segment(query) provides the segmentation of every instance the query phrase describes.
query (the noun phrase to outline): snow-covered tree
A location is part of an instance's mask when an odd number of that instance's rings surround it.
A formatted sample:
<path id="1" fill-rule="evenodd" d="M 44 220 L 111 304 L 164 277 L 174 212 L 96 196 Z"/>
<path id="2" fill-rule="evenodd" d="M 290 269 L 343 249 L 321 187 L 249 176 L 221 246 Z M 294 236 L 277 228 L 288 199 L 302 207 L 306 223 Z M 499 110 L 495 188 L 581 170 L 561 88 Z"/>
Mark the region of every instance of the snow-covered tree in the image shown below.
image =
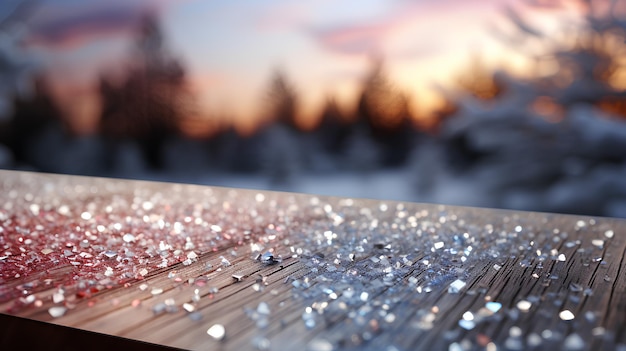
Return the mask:
<path id="1" fill-rule="evenodd" d="M 626 53 L 626 7 L 610 1 L 607 11 L 598 1 L 582 1 L 585 11 L 578 26 L 569 30 L 569 36 L 561 41 L 547 35 L 531 25 L 518 11 L 509 9 L 507 14 L 517 33 L 509 38 L 523 51 L 527 42 L 534 42 L 534 47 L 541 47 L 545 50 L 540 53 L 529 51 L 529 58 L 536 58 L 538 72 L 547 72 L 540 66 L 548 64 L 559 68 L 548 75 L 544 74 L 521 78 L 502 72 L 484 76 L 498 91 L 490 96 L 481 96 L 479 85 L 461 86 L 466 93 L 454 96 L 455 109 L 452 116 L 441 125 L 438 142 L 430 146 L 444 151 L 433 163 L 443 163 L 429 167 L 445 171 L 438 179 L 428 178 L 427 185 L 435 189 L 432 201 L 451 202 L 447 189 L 463 184 L 465 193 L 474 197 L 468 204 L 535 210 L 602 215 L 625 216 L 626 190 L 626 140 L 626 120 L 620 117 L 620 109 L 626 102 L 626 94 L 616 79 L 624 68 Z M 429 169 L 422 164 L 420 169 Z"/>

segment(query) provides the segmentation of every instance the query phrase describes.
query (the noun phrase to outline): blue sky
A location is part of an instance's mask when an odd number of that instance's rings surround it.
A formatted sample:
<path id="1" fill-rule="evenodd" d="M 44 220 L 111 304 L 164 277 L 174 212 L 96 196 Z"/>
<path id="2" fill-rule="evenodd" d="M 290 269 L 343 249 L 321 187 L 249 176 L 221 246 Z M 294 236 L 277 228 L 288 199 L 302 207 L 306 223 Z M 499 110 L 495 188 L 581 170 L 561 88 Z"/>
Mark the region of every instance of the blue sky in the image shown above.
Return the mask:
<path id="1" fill-rule="evenodd" d="M 438 102 L 433 85 L 447 86 L 469 63 L 472 55 L 478 55 L 489 64 L 518 65 L 516 55 L 497 42 L 489 32 L 502 23 L 502 11 L 505 5 L 516 0 L 299 0 L 252 0 L 248 1 L 204 0 L 44 0 L 29 21 L 29 31 L 25 41 L 27 49 L 38 55 L 54 81 L 60 100 L 64 100 L 69 113 L 86 120 L 97 111 L 97 103 L 92 90 L 95 79 L 102 73 L 113 74 L 130 52 L 137 21 L 146 12 L 158 14 L 170 50 L 185 64 L 192 89 L 197 95 L 203 118 L 227 117 L 244 124 L 263 117 L 262 101 L 273 71 L 278 68 L 285 72 L 300 94 L 302 102 L 300 112 L 304 120 L 313 120 L 327 97 L 333 95 L 346 110 L 353 106 L 360 82 L 368 71 L 372 55 L 382 55 L 389 78 L 413 98 L 415 111 L 424 114 Z M 539 4 L 545 13 L 556 0 L 525 0 Z M 70 103 L 78 93 L 85 95 L 81 103 Z"/>

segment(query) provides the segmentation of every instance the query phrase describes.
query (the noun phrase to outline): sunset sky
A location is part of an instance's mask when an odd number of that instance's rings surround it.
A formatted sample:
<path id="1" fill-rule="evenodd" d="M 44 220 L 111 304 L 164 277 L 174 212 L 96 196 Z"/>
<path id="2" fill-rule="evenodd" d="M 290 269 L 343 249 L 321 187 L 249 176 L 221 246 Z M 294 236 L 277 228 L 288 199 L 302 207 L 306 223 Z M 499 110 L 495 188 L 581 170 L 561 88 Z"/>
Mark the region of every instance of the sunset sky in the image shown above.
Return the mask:
<path id="1" fill-rule="evenodd" d="M 503 31 L 512 31 L 502 12 L 508 3 L 520 8 L 520 0 L 299 0 L 252 0 L 248 1 L 202 0 L 43 0 L 29 19 L 22 39 L 24 52 L 34 56 L 51 77 L 57 96 L 73 119 L 79 121 L 79 128 L 88 132 L 99 107 L 92 87 L 102 72 L 112 74 L 121 67 L 120 60 L 127 58 L 133 46 L 137 22 L 147 11 L 158 15 L 169 49 L 186 67 L 190 84 L 197 97 L 201 115 L 205 118 L 230 117 L 239 122 L 254 121 L 261 117 L 262 103 L 274 70 L 280 67 L 297 90 L 301 99 L 300 114 L 305 119 L 313 121 L 328 96 L 334 96 L 345 110 L 353 107 L 360 83 L 368 72 L 373 54 L 383 58 L 388 77 L 412 97 L 414 112 L 426 115 L 437 103 L 435 86 L 448 86 L 470 63 L 473 56 L 480 56 L 487 64 L 522 69 L 519 57 L 495 38 Z M 526 0 L 523 14 L 540 27 L 550 31 L 568 11 L 553 8 L 556 0 Z"/>

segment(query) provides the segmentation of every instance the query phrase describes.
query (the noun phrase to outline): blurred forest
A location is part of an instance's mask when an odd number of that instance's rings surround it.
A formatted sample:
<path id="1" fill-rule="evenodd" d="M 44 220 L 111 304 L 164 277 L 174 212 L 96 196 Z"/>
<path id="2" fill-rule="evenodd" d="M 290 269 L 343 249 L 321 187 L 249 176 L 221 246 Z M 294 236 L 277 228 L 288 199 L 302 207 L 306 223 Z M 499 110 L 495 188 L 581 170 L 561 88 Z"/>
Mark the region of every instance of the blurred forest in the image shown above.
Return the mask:
<path id="1" fill-rule="evenodd" d="M 519 78 L 503 70 L 493 72 L 483 67 L 479 56 L 469 63 L 454 89 L 441 90 L 446 102 L 439 110 L 434 124 L 417 124 L 408 107 L 420 101 L 412 101 L 386 76 L 384 58 L 373 58 L 352 113 L 345 113 L 330 96 L 316 126 L 304 130 L 297 117 L 298 91 L 284 71 L 277 69 L 267 87 L 264 123 L 249 135 L 240 135 L 232 126 L 215 124 L 198 117 L 196 102 L 188 86 L 186 69 L 170 50 L 155 16 L 146 15 L 141 21 L 134 46 L 129 52 L 132 62 L 121 80 L 103 72 L 98 86 L 101 106 L 97 132 L 87 135 L 77 133 L 55 101 L 45 75 L 30 67 L 27 59 L 14 56 L 16 42 L 4 38 L 0 46 L 0 164 L 2 168 L 85 175 L 172 181 L 349 196 L 431 202 L 566 213 L 626 217 L 626 6 L 617 2 L 581 0 L 584 11 L 580 22 L 562 38 L 549 37 L 526 22 L 520 12 L 508 7 L 504 12 L 513 29 L 501 33 L 502 45 L 509 45 L 534 60 L 535 74 Z M 17 6 L 0 18 L 0 31 L 9 32 L 14 24 L 26 21 L 32 1 Z M 538 55 L 529 47 L 542 47 Z"/>

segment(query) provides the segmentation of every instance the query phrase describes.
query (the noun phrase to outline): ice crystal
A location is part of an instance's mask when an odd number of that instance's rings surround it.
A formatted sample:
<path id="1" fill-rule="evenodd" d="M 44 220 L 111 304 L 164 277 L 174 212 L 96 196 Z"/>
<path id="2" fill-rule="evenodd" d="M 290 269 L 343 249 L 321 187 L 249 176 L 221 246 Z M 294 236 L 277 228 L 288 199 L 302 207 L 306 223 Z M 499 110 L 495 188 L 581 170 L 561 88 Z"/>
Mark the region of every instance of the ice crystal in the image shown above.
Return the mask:
<path id="1" fill-rule="evenodd" d="M 214 339 L 219 341 L 224 339 L 226 334 L 226 332 L 225 327 L 221 324 L 215 324 L 207 330 L 207 334 L 213 338 Z"/>
<path id="2" fill-rule="evenodd" d="M 66 313 L 67 309 L 68 308 L 57 306 L 56 306 L 48 309 L 49 314 L 54 318 L 57 318 L 62 316 Z"/>
<path id="3" fill-rule="evenodd" d="M 559 313 L 560 320 L 561 319 L 567 321 L 573 320 L 575 317 L 573 313 L 571 311 L 567 310 L 564 310 Z"/>
<path id="4" fill-rule="evenodd" d="M 463 281 L 459 279 L 458 279 L 453 282 L 450 285 L 448 289 L 448 292 L 451 293 L 458 293 L 466 286 L 466 282 Z"/>

